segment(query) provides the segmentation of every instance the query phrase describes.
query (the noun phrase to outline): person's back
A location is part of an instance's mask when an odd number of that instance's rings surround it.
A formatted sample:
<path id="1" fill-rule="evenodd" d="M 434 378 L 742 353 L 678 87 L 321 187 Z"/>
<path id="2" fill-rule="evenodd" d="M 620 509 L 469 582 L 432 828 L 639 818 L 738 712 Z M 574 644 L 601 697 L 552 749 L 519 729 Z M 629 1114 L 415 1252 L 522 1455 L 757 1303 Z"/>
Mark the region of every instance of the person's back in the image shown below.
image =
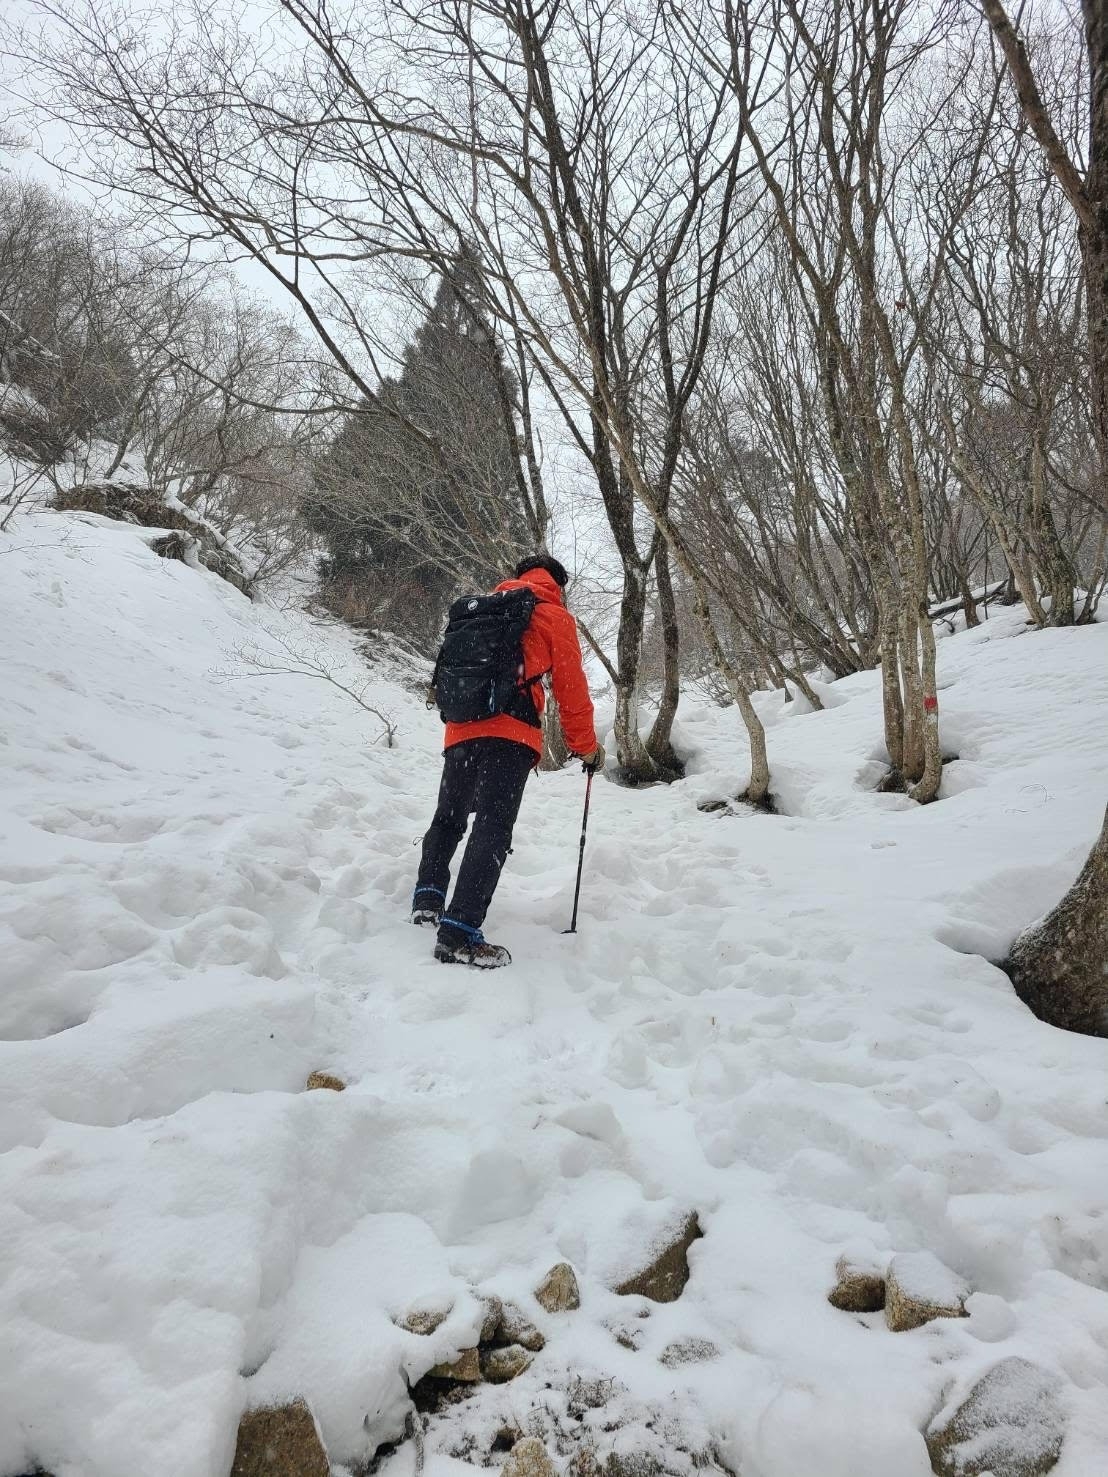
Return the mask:
<path id="1" fill-rule="evenodd" d="M 541 756 L 543 745 L 541 720 L 545 699 L 540 679 L 549 675 L 568 746 L 591 768 L 599 768 L 605 758 L 594 731 L 593 714 L 575 622 L 563 603 L 567 574 L 559 562 L 543 554 L 519 562 L 514 578 L 497 585 L 497 593 L 527 588 L 535 598 L 533 613 L 519 640 L 521 660 L 511 701 L 485 718 L 446 722 L 443 772 L 435 815 L 425 838 L 412 907 L 412 922 L 437 925 L 436 959 L 492 968 L 511 961 L 507 950 L 484 941 L 481 928 L 507 855 L 526 780 Z M 446 907 L 451 860 L 465 832 L 470 813 L 476 817 L 450 902 Z"/>

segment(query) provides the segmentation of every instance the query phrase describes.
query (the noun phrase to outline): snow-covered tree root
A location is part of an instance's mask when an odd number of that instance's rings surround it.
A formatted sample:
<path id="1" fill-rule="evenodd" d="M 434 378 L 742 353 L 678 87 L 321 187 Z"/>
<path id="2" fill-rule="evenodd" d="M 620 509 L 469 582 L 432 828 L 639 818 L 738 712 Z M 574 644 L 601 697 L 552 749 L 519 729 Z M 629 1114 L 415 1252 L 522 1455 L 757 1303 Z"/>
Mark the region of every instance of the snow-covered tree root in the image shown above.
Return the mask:
<path id="1" fill-rule="evenodd" d="M 1050 914 L 1027 930 L 1018 939 L 1002 967 L 1009 976 L 1017 993 L 1039 1019 L 1060 1028 L 1090 1035 L 1108 1037 L 1108 809 L 1101 832 L 1077 880 Z"/>

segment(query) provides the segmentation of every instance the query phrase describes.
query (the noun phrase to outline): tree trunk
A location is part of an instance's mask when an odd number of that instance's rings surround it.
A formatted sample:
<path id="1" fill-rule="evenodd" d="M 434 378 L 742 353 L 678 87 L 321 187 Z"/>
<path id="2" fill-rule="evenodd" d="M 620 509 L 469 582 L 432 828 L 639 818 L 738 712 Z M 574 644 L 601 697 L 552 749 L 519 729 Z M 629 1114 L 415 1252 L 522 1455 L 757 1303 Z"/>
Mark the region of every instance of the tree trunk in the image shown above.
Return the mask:
<path id="1" fill-rule="evenodd" d="M 646 608 L 646 575 L 642 567 L 625 559 L 617 641 L 617 658 L 618 680 L 615 690 L 614 735 L 621 778 L 632 784 L 649 782 L 659 777 L 641 737 L 638 716 L 638 681 Z"/>
<path id="2" fill-rule="evenodd" d="M 559 708 L 553 694 L 548 692 L 546 698 L 546 703 L 542 717 L 543 739 L 543 751 L 539 766 L 542 771 L 553 771 L 560 770 L 570 758 L 570 751 L 566 743 L 561 725 Z"/>
<path id="3" fill-rule="evenodd" d="M 1071 626 L 1075 620 L 1074 594 L 1076 578 L 1072 564 L 1061 544 L 1047 495 L 1045 453 L 1037 435 L 1031 453 L 1031 522 L 1032 537 L 1041 567 L 1041 584 L 1050 597 L 1049 626 Z"/>
<path id="4" fill-rule="evenodd" d="M 1017 88 L 1022 110 L 1078 217 L 1087 297 L 1092 414 L 1100 461 L 1099 495 L 1108 506 L 1108 179 L 1108 0 L 1082 0 L 1090 86 L 1088 164 L 1084 181 L 1063 148 L 1046 114 L 1024 49 L 1016 37 L 1000 0 L 982 0 L 983 8 L 999 40 Z M 1019 937 L 1004 967 L 1019 995 L 1038 1017 L 1059 1027 L 1093 1035 L 1108 1036 L 1108 811 L 1100 835 L 1076 882 L 1050 914 Z"/>
<path id="5" fill-rule="evenodd" d="M 1108 489 L 1105 485 L 1105 474 L 1108 470 L 1108 3 L 1104 0 L 1082 0 L 1090 78 L 1088 164 L 1084 183 L 1089 212 L 1083 220 L 1078 210 L 1087 301 L 1088 334 L 1093 422 L 1101 464 L 1100 499 L 1108 513 Z"/>
<path id="6" fill-rule="evenodd" d="M 655 567 L 663 648 L 663 681 L 659 710 L 646 742 L 647 754 L 663 773 L 659 777 L 671 778 L 683 776 L 684 766 L 672 747 L 671 734 L 680 696 L 680 633 L 672 582 L 668 549 L 664 539 L 659 538 L 655 559 Z"/>
<path id="7" fill-rule="evenodd" d="M 917 661 L 918 637 L 918 624 L 915 613 L 906 604 L 900 612 L 898 624 L 898 641 L 894 656 L 899 662 L 900 680 L 903 697 L 903 753 L 901 769 L 905 778 L 912 786 L 919 782 L 924 772 L 923 698 Z"/>
<path id="8" fill-rule="evenodd" d="M 929 803 L 937 797 L 942 775 L 942 763 L 937 692 L 936 647 L 934 631 L 925 603 L 920 609 L 918 621 L 919 643 L 921 655 L 920 675 L 922 687 L 922 723 L 923 771 L 918 781 L 909 791 L 910 797 L 922 804 Z"/>
<path id="9" fill-rule="evenodd" d="M 880 661 L 884 736 L 892 770 L 898 778 L 903 774 L 904 756 L 904 705 L 900 686 L 897 653 L 898 632 L 895 613 L 891 608 L 890 592 L 884 585 L 879 587 Z"/>
<path id="10" fill-rule="evenodd" d="M 724 677 L 746 728 L 750 747 L 751 777 L 747 790 L 739 797 L 752 804 L 773 808 L 769 794 L 770 774 L 765 729 L 750 698 L 751 688 L 727 658 L 713 622 L 705 588 L 690 566 L 681 562 L 692 576 L 695 593 L 694 611 L 717 669 Z"/>
<path id="11" fill-rule="evenodd" d="M 1096 1036 L 1108 1036 L 1108 810 L 1099 837 L 1078 878 L 1054 910 L 1019 936 L 1007 960 L 1001 966 L 1011 979 L 1017 994 L 1039 1019 L 1060 1028 Z"/>

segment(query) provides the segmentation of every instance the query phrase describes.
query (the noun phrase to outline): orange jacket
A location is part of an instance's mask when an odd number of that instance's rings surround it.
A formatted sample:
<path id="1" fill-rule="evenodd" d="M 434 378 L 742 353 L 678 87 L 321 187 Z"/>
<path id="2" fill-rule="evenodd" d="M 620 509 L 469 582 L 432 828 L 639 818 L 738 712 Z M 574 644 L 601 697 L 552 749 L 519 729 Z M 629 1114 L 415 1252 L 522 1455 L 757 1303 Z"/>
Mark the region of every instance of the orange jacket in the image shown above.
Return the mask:
<path id="1" fill-rule="evenodd" d="M 582 663 L 582 656 L 574 619 L 566 609 L 560 587 L 546 570 L 528 570 L 521 579 L 504 581 L 495 588 L 498 592 L 527 586 L 539 599 L 522 640 L 525 680 L 550 672 L 554 696 L 559 707 L 564 735 L 570 750 L 583 756 L 598 747 L 593 722 L 593 708 Z M 504 738 L 529 745 L 540 756 L 542 751 L 542 731 L 509 715 L 499 714 L 490 718 L 464 723 L 447 723 L 444 748 L 478 737 Z M 542 684 L 536 681 L 530 689 L 540 716 L 546 703 Z"/>

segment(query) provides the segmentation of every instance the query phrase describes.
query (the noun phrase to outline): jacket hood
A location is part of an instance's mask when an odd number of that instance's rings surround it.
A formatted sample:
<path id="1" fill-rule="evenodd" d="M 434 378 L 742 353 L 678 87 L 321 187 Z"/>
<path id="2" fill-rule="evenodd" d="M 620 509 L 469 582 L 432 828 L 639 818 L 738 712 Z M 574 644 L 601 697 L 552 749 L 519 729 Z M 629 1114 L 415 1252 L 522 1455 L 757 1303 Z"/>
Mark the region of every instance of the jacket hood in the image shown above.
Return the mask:
<path id="1" fill-rule="evenodd" d="M 564 592 L 548 571 L 539 568 L 526 571 L 522 577 L 505 580 L 496 586 L 496 591 L 503 591 L 520 588 L 529 588 L 541 600 L 564 606 Z"/>

